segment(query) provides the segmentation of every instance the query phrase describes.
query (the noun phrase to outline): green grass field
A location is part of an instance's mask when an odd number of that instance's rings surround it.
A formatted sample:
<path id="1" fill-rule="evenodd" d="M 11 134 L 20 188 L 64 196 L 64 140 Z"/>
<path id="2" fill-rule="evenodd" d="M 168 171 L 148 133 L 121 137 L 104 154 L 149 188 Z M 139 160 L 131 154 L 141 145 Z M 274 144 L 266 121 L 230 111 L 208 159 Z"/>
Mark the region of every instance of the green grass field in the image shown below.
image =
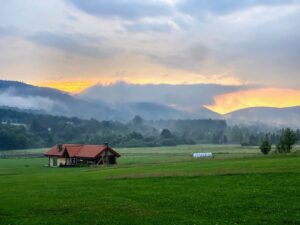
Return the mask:
<path id="1" fill-rule="evenodd" d="M 0 159 L 0 224 L 106 224 L 160 224 L 164 225 L 173 224 L 214 224 L 232 224 L 283 224 L 300 225 L 300 155 L 298 146 L 295 152 L 287 155 L 272 154 L 268 156 L 262 156 L 257 148 L 244 148 L 232 145 L 196 145 L 194 146 L 185 146 L 152 148 L 117 149 L 122 155 L 117 166 L 90 168 L 47 168 L 47 158 L 24 159 L 20 158 L 12 159 Z M 194 152 L 215 152 L 215 159 L 193 159 L 190 154 Z M 46 149 L 27 150 L 28 153 L 38 153 Z M 16 155 L 20 151 L 14 151 Z"/>

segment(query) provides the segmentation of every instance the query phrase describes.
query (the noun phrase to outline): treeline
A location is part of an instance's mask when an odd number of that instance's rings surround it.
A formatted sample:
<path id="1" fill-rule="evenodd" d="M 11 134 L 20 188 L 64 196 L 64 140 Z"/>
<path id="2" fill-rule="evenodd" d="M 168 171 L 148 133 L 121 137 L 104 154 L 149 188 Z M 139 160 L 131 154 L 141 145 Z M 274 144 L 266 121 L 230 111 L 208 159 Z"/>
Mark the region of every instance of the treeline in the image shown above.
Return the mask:
<path id="1" fill-rule="evenodd" d="M 279 140 L 276 145 L 276 152 L 279 153 L 290 153 L 295 143 L 299 140 L 299 136 L 295 132 L 289 128 L 285 129 L 283 129 Z M 268 135 L 266 135 L 261 141 L 261 142 L 259 147 L 262 153 L 266 155 L 272 150 L 272 144 L 270 139 Z"/>
<path id="2" fill-rule="evenodd" d="M 5 125 L 1 124 L 0 127 L 0 150 L 2 149 L 6 150 L 15 149 L 19 149 L 28 148 L 34 145 L 32 145 L 33 136 L 29 134 L 26 130 L 24 126 L 19 126 Z"/>
<path id="3" fill-rule="evenodd" d="M 173 133 L 167 129 L 160 129 L 150 125 L 140 117 L 136 116 L 133 120 L 126 123 L 122 123 L 117 121 L 98 121 L 93 119 L 87 120 L 76 118 L 70 118 L 59 116 L 43 115 L 17 111 L 9 109 L 0 109 L 0 150 L 46 147 L 52 146 L 58 143 L 73 143 L 96 144 L 101 144 L 105 142 L 109 142 L 111 146 L 120 147 L 161 146 L 172 146 L 180 144 L 195 144 L 196 142 L 184 136 Z"/>
<path id="4" fill-rule="evenodd" d="M 268 129 L 264 127 L 252 126 L 245 126 L 241 127 L 237 126 L 228 127 L 225 120 L 176 120 L 146 121 L 138 115 L 127 123 L 123 123 L 116 121 L 109 121 L 85 120 L 77 118 L 69 118 L 60 116 L 42 115 L 23 112 L 7 109 L 0 109 L 0 150 L 31 148 L 42 147 L 49 147 L 59 143 L 71 143 L 100 144 L 107 142 L 116 147 L 171 146 L 186 144 L 208 143 L 219 144 L 226 144 L 259 145 L 263 139 L 267 136 L 271 144 L 276 144 L 280 141 L 282 130 Z M 298 129 L 295 133 L 298 140 L 300 136 L 300 133 Z"/>

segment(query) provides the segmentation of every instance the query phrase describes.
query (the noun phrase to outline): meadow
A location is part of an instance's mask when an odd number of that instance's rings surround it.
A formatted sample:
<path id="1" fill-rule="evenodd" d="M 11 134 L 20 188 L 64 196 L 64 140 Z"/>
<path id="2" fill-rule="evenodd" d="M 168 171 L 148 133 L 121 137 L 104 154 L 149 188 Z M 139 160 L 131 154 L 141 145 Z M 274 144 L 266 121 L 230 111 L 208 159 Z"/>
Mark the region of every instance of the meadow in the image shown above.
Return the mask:
<path id="1" fill-rule="evenodd" d="M 195 145 L 185 146 L 150 148 L 129 148 L 115 149 L 122 155 L 116 166 L 71 168 L 46 168 L 47 158 L 22 158 L 0 159 L 0 224 L 145 224 L 188 224 L 229 224 L 283 224 L 300 225 L 300 161 L 299 146 L 295 149 L 293 153 L 280 155 L 273 153 L 267 156 L 263 156 L 256 147 L 243 147 L 236 145 Z M 194 152 L 213 152 L 215 157 L 211 159 L 195 159 L 190 156 Z M 47 149 L 31 149 L 33 150 L 12 151 L 15 155 L 27 153 L 41 153 Z"/>

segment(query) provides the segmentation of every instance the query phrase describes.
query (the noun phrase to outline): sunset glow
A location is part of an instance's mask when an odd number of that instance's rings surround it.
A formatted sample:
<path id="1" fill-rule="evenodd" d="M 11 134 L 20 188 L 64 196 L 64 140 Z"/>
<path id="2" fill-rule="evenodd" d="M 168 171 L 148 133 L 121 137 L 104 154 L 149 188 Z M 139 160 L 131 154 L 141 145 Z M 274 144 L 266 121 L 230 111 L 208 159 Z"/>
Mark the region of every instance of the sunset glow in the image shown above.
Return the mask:
<path id="1" fill-rule="evenodd" d="M 287 89 L 267 88 L 261 88 L 263 89 L 248 90 L 225 94 L 214 97 L 214 103 L 210 105 L 206 105 L 205 107 L 218 113 L 225 114 L 237 110 L 252 107 L 275 107 L 280 108 L 296 106 L 300 105 L 300 90 Z"/>
<path id="2" fill-rule="evenodd" d="M 108 85 L 113 84 L 117 82 L 123 82 L 131 84 L 138 84 L 142 85 L 151 84 L 164 84 L 179 85 L 184 84 L 188 85 L 197 84 L 209 84 L 232 85 L 240 85 L 242 84 L 241 80 L 237 77 L 225 74 L 204 76 L 204 75 L 189 73 L 184 74 L 171 74 L 163 76 L 162 75 L 144 76 L 134 76 L 112 77 L 108 76 L 98 79 L 86 80 L 82 80 L 72 81 L 72 80 L 54 81 L 54 80 L 43 82 L 33 84 L 41 87 L 45 87 L 54 88 L 63 91 L 71 93 L 77 93 L 81 92 L 90 87 L 96 84 Z"/>
<path id="3" fill-rule="evenodd" d="M 95 82 L 89 81 L 47 81 L 49 82 L 38 83 L 37 85 L 41 87 L 45 87 L 54 88 L 63 91 L 71 93 L 78 93 L 95 84 Z"/>

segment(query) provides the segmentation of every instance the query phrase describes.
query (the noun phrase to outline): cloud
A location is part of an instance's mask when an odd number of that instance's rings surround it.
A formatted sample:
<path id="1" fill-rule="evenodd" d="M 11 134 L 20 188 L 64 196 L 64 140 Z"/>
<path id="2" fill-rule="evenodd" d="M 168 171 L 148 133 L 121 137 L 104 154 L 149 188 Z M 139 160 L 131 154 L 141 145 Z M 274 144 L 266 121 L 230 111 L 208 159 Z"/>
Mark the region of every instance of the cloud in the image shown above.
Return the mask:
<path id="1" fill-rule="evenodd" d="M 300 29 L 300 3 L 295 0 L 224 0 L 220 1 L 206 0 L 152 0 L 148 1 L 136 0 L 89 0 L 61 0 L 45 1 L 29 0 L 23 1 L 13 0 L 5 2 L 5 7 L 0 7 L 0 50 L 1 78 L 24 80 L 33 84 L 47 80 L 54 80 L 61 75 L 63 80 L 76 80 L 85 75 L 84 79 L 102 82 L 119 80 L 118 74 L 125 74 L 123 80 L 140 83 L 159 82 L 168 83 L 197 83 L 205 80 L 224 79 L 216 74 L 232 74 L 242 83 L 247 82 L 282 87 L 300 87 L 299 71 L 300 67 Z"/>
<path id="2" fill-rule="evenodd" d="M 258 6 L 265 6 L 282 5 L 294 3 L 294 0 L 240 0 L 242 1 L 230 0 L 215 1 L 207 0 L 183 0 L 175 1 L 153 0 L 146 1 L 140 0 L 95 0 L 91 1 L 75 0 L 66 0 L 79 9 L 91 15 L 103 17 L 115 17 L 132 20 L 136 20 L 141 18 L 150 17 L 174 16 L 177 13 L 185 13 L 192 16 L 201 17 L 208 13 L 209 14 L 224 15 Z"/>
<path id="3" fill-rule="evenodd" d="M 147 17 L 168 16 L 171 14 L 171 10 L 170 5 L 167 1 L 151 0 L 147 1 L 139 0 L 96 0 L 91 1 L 73 0 L 67 0 L 79 9 L 87 13 L 95 16 L 106 17 L 117 17 L 126 19 L 131 20 Z"/>
<path id="4" fill-rule="evenodd" d="M 44 110 L 48 112 L 54 111 L 57 107 L 61 108 L 62 110 L 65 106 L 57 101 L 54 101 L 46 97 L 36 96 L 31 95 L 27 96 L 25 96 L 15 95 L 13 89 L 8 89 L 3 92 L 0 93 L 0 98 L 1 106 L 14 107 L 37 110 Z"/>
<path id="5" fill-rule="evenodd" d="M 196 111 L 206 104 L 213 104 L 213 96 L 249 88 L 246 86 L 229 86 L 209 84 L 181 85 L 170 85 L 166 84 L 156 85 L 145 85 L 129 84 L 122 82 L 121 82 L 110 85 L 96 85 L 86 90 L 78 96 L 84 99 L 95 102 L 103 102 L 111 104 L 127 103 L 150 102 L 162 104 L 177 108 L 178 109 L 185 109 L 185 111 Z"/>
<path id="6" fill-rule="evenodd" d="M 11 26 L 1 26 L 0 24 L 0 37 L 3 36 L 1 37 L 8 36 L 14 36 L 18 34 L 17 30 L 13 27 Z"/>
<path id="7" fill-rule="evenodd" d="M 133 23 L 124 25 L 126 30 L 129 32 L 135 33 L 136 32 L 152 32 L 167 33 L 171 32 L 174 28 L 170 23 L 162 22 L 135 22 L 137 23 Z"/>
<path id="8" fill-rule="evenodd" d="M 184 0 L 177 3 L 177 8 L 183 12 L 196 17 L 201 18 L 205 17 L 208 14 L 219 15 L 223 15 L 230 14 L 235 12 L 240 11 L 254 7 L 261 6 L 267 6 L 280 5 L 289 4 L 295 2 L 292 0 L 238 0 L 240 1 L 232 0 L 213 1 L 209 0 Z"/>
<path id="9" fill-rule="evenodd" d="M 297 4 L 285 4 L 285 5 L 257 6 L 247 9 L 241 11 L 233 12 L 234 13 L 219 16 L 218 19 L 222 20 L 227 23 L 231 23 L 233 25 L 237 24 L 252 25 L 260 24 L 280 19 L 290 15 L 297 12 L 298 11 L 300 6 Z"/>
<path id="10" fill-rule="evenodd" d="M 114 47 L 109 47 L 109 45 L 103 43 L 100 38 L 78 35 L 80 34 L 57 34 L 49 32 L 41 32 L 28 37 L 28 41 L 29 40 L 33 42 L 47 47 L 54 48 L 58 49 L 67 53 L 71 53 L 88 56 L 93 57 L 101 58 L 110 56 L 115 53 L 119 52 L 121 50 Z"/>
<path id="11" fill-rule="evenodd" d="M 161 55 L 155 54 L 150 54 L 149 57 L 159 63 L 162 63 L 170 67 L 175 68 L 184 69 L 190 71 L 198 72 L 202 70 L 205 62 L 208 58 L 210 53 L 210 50 L 208 46 L 202 43 L 195 43 L 192 45 L 187 47 L 183 46 L 178 46 L 177 50 L 173 52 L 172 53 L 172 54 Z M 180 49 L 180 47 L 182 48 L 184 49 Z"/>
<path id="12" fill-rule="evenodd" d="M 264 24 L 259 23 L 254 26 L 248 26 L 243 23 L 244 27 L 236 26 L 232 24 L 227 25 L 231 27 L 230 32 L 224 32 L 224 38 L 218 43 L 222 44 L 217 51 L 216 56 L 220 64 L 226 65 L 230 64 L 235 66 L 236 71 L 242 79 L 249 78 L 254 81 L 258 81 L 262 83 L 279 86 L 283 85 L 291 87 L 299 87 L 299 73 L 300 67 L 299 63 L 300 57 L 300 31 L 296 28 L 300 26 L 300 4 L 296 11 L 282 18 L 270 21 Z M 287 76 L 290 79 L 282 79 Z M 224 24 L 223 29 L 227 26 Z M 283 9 L 275 9 L 279 11 Z M 273 14 L 278 15 L 278 13 Z"/>

